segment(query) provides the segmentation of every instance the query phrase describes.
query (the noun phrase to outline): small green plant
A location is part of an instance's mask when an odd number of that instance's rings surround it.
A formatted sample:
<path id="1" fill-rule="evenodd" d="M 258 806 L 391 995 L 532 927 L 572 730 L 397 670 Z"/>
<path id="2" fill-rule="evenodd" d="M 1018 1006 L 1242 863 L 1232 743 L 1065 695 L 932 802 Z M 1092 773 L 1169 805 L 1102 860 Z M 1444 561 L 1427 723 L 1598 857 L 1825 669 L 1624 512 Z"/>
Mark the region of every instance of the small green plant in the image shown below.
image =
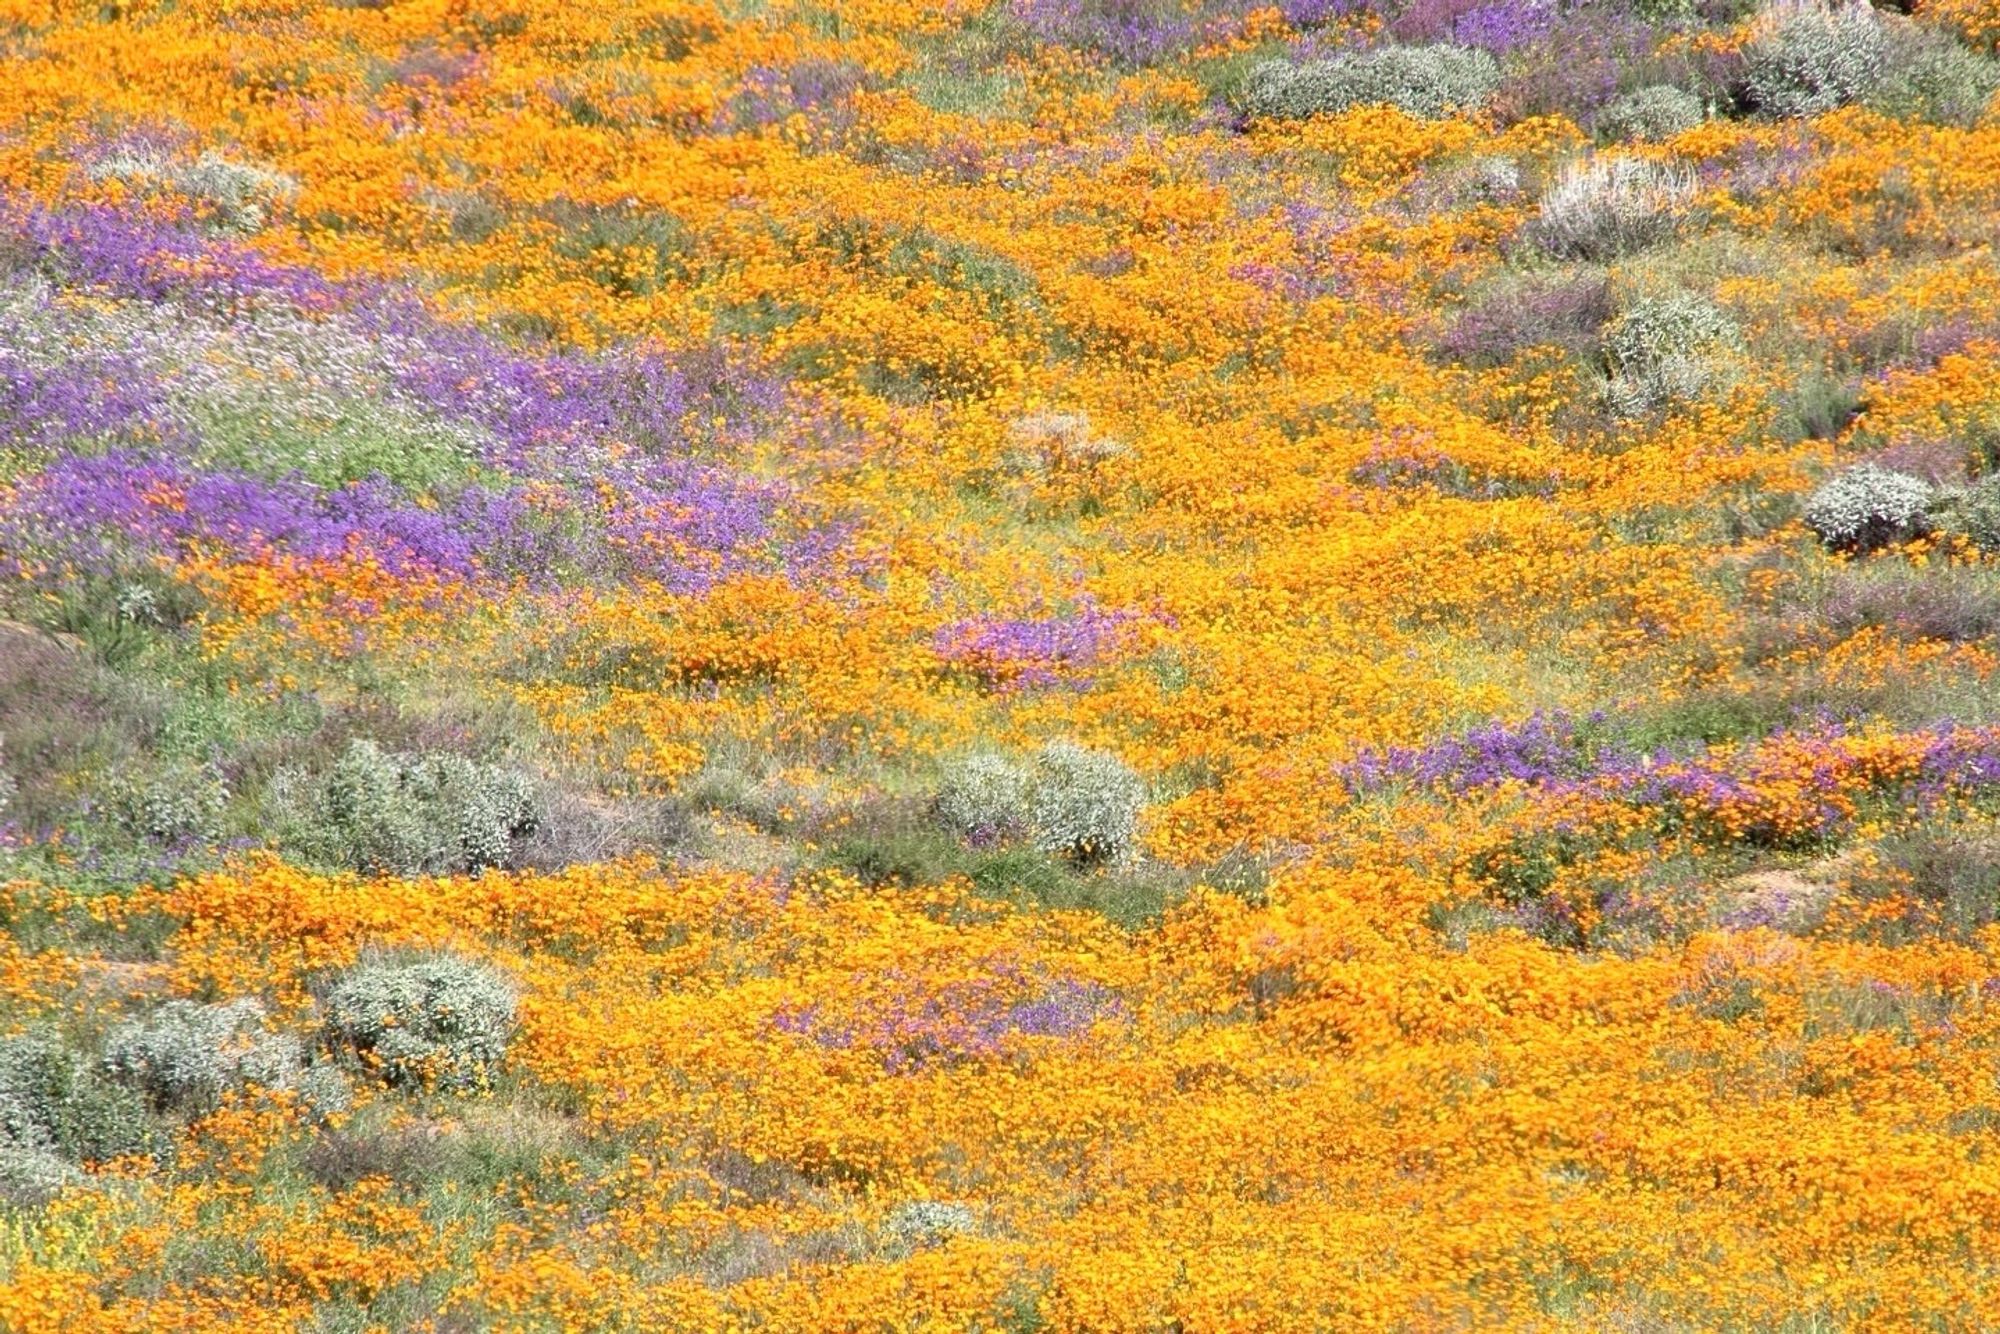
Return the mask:
<path id="1" fill-rule="evenodd" d="M 1666 139 L 1701 124 L 1707 116 L 1701 99 L 1686 90 L 1669 85 L 1653 85 L 1634 90 L 1615 100 L 1597 115 L 1595 126 L 1600 136 L 1616 140 L 1658 141 Z"/>
<path id="2" fill-rule="evenodd" d="M 1499 85 L 1499 67 L 1490 53 L 1474 48 L 1442 44 L 1426 46 L 1388 46 L 1360 54 L 1348 54 L 1296 64 L 1281 60 L 1265 62 L 1248 72 L 1240 95 L 1243 111 L 1254 119 L 1302 119 L 1373 104 L 1389 104 L 1417 119 L 1441 119 L 1479 108 Z"/>
<path id="3" fill-rule="evenodd" d="M 1027 820 L 1030 774 L 1015 761 L 997 753 L 978 752 L 947 763 L 935 806 L 939 821 L 952 832 L 974 844 L 989 843 L 1021 831 Z"/>
<path id="4" fill-rule="evenodd" d="M 1678 164 L 1607 153 L 1567 165 L 1544 192 L 1532 228 L 1533 238 L 1553 257 L 1604 261 L 1658 244 L 1676 233 L 1695 195 L 1693 174 Z"/>
<path id="5" fill-rule="evenodd" d="M 330 1049 L 351 1055 L 389 1084 L 460 1089 L 484 1087 L 504 1054 L 513 1029 L 517 1002 L 512 984 L 489 968 L 454 956 L 442 955 L 412 962 L 366 961 L 340 975 L 328 988 L 323 999 L 324 1035 Z"/>
<path id="6" fill-rule="evenodd" d="M 409 875 L 475 872 L 511 862 L 516 842 L 534 831 L 541 816 L 540 802 L 529 778 L 516 770 L 480 763 L 450 752 L 392 753 L 367 740 L 355 740 L 333 766 L 319 775 L 287 769 L 274 780 L 273 792 L 288 849 L 309 860 L 374 873 Z"/>
<path id="7" fill-rule="evenodd" d="M 1717 378 L 1719 360 L 1740 345 L 1742 335 L 1734 322 L 1712 303 L 1691 293 L 1676 292 L 1639 300 L 1607 328 L 1603 345 L 1608 377 L 1604 391 L 1607 403 L 1619 416 L 1636 416 L 1671 402 L 1696 397 Z"/>
<path id="8" fill-rule="evenodd" d="M 1888 470 L 1871 463 L 1860 463 L 1825 483 L 1807 499 L 1803 516 L 1806 524 L 1830 550 L 1868 552 L 1925 534 L 1931 527 L 1929 508 L 1935 496 L 1934 488 L 1922 479 Z"/>
<path id="9" fill-rule="evenodd" d="M 156 1111 L 196 1117 L 214 1110 L 228 1090 L 248 1083 L 269 1088 L 293 1086 L 302 1072 L 302 1054 L 295 1038 L 265 1031 L 263 1006 L 248 999 L 211 1004 L 174 999 L 147 1015 L 118 1026 L 108 1037 L 102 1062 L 108 1076 L 141 1092 Z"/>
<path id="10" fill-rule="evenodd" d="M 1744 94 L 1751 106 L 1768 115 L 1783 118 L 1816 116 L 1858 100 L 1874 88 L 1884 71 L 1889 46 L 1883 23 L 1866 0 L 1775 0 L 1761 14 L 1745 52 Z"/>
<path id="11" fill-rule="evenodd" d="M 138 1094 L 100 1077 L 89 1060 L 53 1034 L 39 1033 L 0 1039 L 0 1143 L 53 1153 L 70 1162 L 101 1162 L 122 1156 L 158 1153 L 161 1143 L 157 1129 Z"/>
<path id="12" fill-rule="evenodd" d="M 1049 743 L 1037 758 L 1029 799 L 1030 823 L 1036 848 L 1086 866 L 1121 861 L 1130 854 L 1148 794 L 1142 780 L 1118 757 L 1065 741 Z"/>

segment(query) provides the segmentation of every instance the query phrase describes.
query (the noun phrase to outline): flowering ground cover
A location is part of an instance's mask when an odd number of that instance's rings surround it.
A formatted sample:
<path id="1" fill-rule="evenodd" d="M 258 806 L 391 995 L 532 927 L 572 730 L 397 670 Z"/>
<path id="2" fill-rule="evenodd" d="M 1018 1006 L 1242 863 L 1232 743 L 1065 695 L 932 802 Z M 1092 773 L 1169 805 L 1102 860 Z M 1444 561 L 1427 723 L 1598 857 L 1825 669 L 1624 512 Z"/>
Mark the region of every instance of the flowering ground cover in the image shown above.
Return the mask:
<path id="1" fill-rule="evenodd" d="M 0 0 L 0 1327 L 10 1331 L 1162 1330 L 1975 1330 L 2000 1324 L 2000 12 L 1989 0 L 1276 0 L 618 0 L 586 6 L 507 0 Z"/>

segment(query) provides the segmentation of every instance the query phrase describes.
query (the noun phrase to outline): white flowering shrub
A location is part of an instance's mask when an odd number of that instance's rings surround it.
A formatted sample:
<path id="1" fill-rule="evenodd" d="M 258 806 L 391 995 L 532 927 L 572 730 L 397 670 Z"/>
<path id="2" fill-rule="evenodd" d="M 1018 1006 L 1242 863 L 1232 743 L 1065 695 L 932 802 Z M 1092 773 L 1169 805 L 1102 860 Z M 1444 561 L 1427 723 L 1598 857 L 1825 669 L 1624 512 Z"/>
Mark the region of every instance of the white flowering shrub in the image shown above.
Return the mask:
<path id="1" fill-rule="evenodd" d="M 272 208 L 298 195 L 298 182 L 286 174 L 251 164 L 235 161 L 210 149 L 192 161 L 179 161 L 155 150 L 142 148 L 112 154 L 91 165 L 87 173 L 97 181 L 119 181 L 132 190 L 147 194 L 168 191 L 186 196 L 224 228 L 247 233 L 260 230 L 267 222 Z"/>
<path id="2" fill-rule="evenodd" d="M 149 1014 L 116 1027 L 107 1037 L 102 1066 L 110 1077 L 141 1092 L 156 1111 L 198 1116 L 214 1110 L 228 1090 L 250 1084 L 268 1088 L 293 1087 L 303 1070 L 303 1053 L 295 1037 L 266 1032 L 262 1005 L 248 999 L 211 1004 L 179 1000 L 167 1002 Z"/>
<path id="3" fill-rule="evenodd" d="M 107 805 L 114 822 L 132 837 L 171 847 L 211 841 L 220 835 L 220 818 L 228 802 L 228 791 L 211 773 L 186 765 L 149 780 L 115 779 L 107 786 Z"/>
<path id="4" fill-rule="evenodd" d="M 1679 292 L 1641 299 L 1606 329 L 1603 346 L 1609 377 L 1604 391 L 1608 405 L 1620 416 L 1639 415 L 1662 405 L 1697 396 L 1718 377 L 1721 358 L 1741 345 L 1739 326 L 1712 303 L 1691 293 Z"/>
<path id="5" fill-rule="evenodd" d="M 1598 113 L 1595 123 L 1599 135 L 1616 140 L 1658 141 L 1666 139 L 1703 123 L 1707 115 L 1701 99 L 1686 90 L 1669 85 L 1653 85 L 1634 90 L 1615 100 Z"/>
<path id="6" fill-rule="evenodd" d="M 322 1005 L 326 1041 L 334 1050 L 355 1055 L 366 1068 L 391 1084 L 465 1089 L 483 1086 L 504 1054 L 514 1026 L 517 998 L 507 979 L 482 965 L 446 955 L 413 962 L 365 962 L 340 975 L 327 990 Z"/>
<path id="7" fill-rule="evenodd" d="M 1299 63 L 1278 60 L 1262 63 L 1248 74 L 1241 99 L 1244 112 L 1256 119 L 1301 119 L 1376 104 L 1389 104 L 1417 119 L 1440 119 L 1479 108 L 1492 95 L 1500 81 L 1499 67 L 1490 53 L 1474 48 L 1442 44 L 1426 46 L 1387 46 L 1370 51 Z"/>
<path id="8" fill-rule="evenodd" d="M 533 832 L 540 818 L 540 803 L 531 781 L 516 770 L 476 762 L 447 752 L 391 753 L 366 740 L 356 740 L 328 771 L 316 775 L 296 770 L 281 771 L 272 788 L 286 831 L 283 842 L 303 858 L 373 873 L 409 875 L 473 872 L 511 862 L 516 841 Z"/>
<path id="9" fill-rule="evenodd" d="M 1883 74 L 1889 47 L 1884 25 L 1867 0 L 1773 0 L 1757 18 L 1751 39 L 1743 51 L 1745 63 L 1744 89 L 1747 100 L 1759 110 L 1774 117 L 1801 117 L 1819 115 L 1860 99 L 1874 87 Z"/>
<path id="10" fill-rule="evenodd" d="M 952 1237 L 972 1233 L 977 1225 L 972 1209 L 962 1204 L 924 1200 L 903 1203 L 892 1209 L 884 1221 L 884 1232 L 902 1246 L 914 1249 L 941 1244 Z"/>
<path id="11" fill-rule="evenodd" d="M 1003 471 L 1019 475 L 1032 475 L 1063 468 L 1091 468 L 1125 452 L 1121 442 L 1097 432 L 1088 417 L 1082 413 L 1045 411 L 1027 414 L 1011 423 L 1007 435 L 1008 447 L 1000 460 Z"/>
<path id="12" fill-rule="evenodd" d="M 1974 52 L 1944 34 L 1919 32 L 1908 34 L 1892 44 L 1888 66 L 1867 97 L 1868 105 L 1891 116 L 1946 125 L 1973 126 L 1986 114 L 2000 88 L 2000 60 Z"/>
<path id="13" fill-rule="evenodd" d="M 977 752 L 947 763 L 934 808 L 940 823 L 960 837 L 979 845 L 1022 831 L 1029 819 L 1028 802 L 1030 775 L 1017 761 L 993 752 Z"/>
<path id="14" fill-rule="evenodd" d="M 92 1063 L 52 1034 L 28 1034 L 0 1039 L 0 1144 L 47 1151 L 72 1162 L 99 1162 L 127 1155 L 157 1152 L 161 1144 L 156 1127 L 139 1095 L 100 1076 Z"/>
<path id="15" fill-rule="evenodd" d="M 88 1179 L 75 1165 L 49 1149 L 16 1143 L 0 1142 L 0 1203 L 20 1208 L 37 1208 L 47 1203 L 64 1189 L 86 1184 Z"/>
<path id="16" fill-rule="evenodd" d="M 1085 864 L 1121 861 L 1130 854 L 1147 795 L 1143 781 L 1118 757 L 1060 740 L 1045 747 L 1037 758 L 1030 794 L 1030 821 L 1035 845 L 1044 852 Z"/>
<path id="17" fill-rule="evenodd" d="M 1978 550 L 1989 555 L 2000 554 L 2000 475 L 1990 475 L 1950 497 L 1942 519 L 1942 527 L 1948 532 L 1962 538 Z"/>
<path id="18" fill-rule="evenodd" d="M 1865 552 L 1917 537 L 1930 530 L 1929 507 L 1935 495 L 1934 487 L 1922 479 L 1863 462 L 1824 483 L 1806 501 L 1803 520 L 1825 545 L 1834 550 Z"/>
<path id="19" fill-rule="evenodd" d="M 1563 259 L 1606 260 L 1656 244 L 1675 234 L 1695 195 L 1694 175 L 1682 165 L 1607 153 L 1567 165 L 1544 191 L 1534 225 L 1534 237 L 1547 252 Z"/>

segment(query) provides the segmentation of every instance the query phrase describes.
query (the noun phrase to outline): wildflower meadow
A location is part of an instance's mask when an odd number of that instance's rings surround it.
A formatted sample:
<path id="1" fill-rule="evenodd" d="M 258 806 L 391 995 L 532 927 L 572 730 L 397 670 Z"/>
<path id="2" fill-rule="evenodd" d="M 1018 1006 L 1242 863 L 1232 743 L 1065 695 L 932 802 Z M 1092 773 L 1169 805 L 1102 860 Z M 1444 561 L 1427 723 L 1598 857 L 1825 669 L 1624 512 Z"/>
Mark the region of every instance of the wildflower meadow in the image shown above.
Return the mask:
<path id="1" fill-rule="evenodd" d="M 2000 1320 L 2000 2 L 1934 0 L 0 0 L 0 1329 L 12 1334 L 515 1332 L 1981 1331 Z"/>

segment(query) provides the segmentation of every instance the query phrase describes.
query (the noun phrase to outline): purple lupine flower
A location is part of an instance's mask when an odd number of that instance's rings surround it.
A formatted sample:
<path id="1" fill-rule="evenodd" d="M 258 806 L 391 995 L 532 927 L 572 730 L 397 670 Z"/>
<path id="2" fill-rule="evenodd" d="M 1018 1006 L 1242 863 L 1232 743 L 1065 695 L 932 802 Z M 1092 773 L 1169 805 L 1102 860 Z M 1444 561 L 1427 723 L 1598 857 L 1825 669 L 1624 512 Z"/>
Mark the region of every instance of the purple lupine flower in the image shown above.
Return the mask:
<path id="1" fill-rule="evenodd" d="M 1198 32 L 1197 13 L 1178 0 L 1013 0 L 1010 9 L 1013 18 L 1041 40 L 1098 51 L 1119 62 L 1132 65 L 1148 64 L 1179 53 L 1194 43 Z"/>
<path id="2" fill-rule="evenodd" d="M 854 979 L 853 993 L 866 1000 L 834 1007 L 824 1004 L 783 1009 L 773 1016 L 773 1027 L 784 1034 L 803 1037 L 828 1050 L 866 1050 L 879 1056 L 889 1074 L 905 1074 L 999 1057 L 1023 1050 L 1028 1040 L 1072 1041 L 1089 1033 L 1100 1023 L 1123 1015 L 1123 1002 L 1105 989 L 1072 979 L 1043 979 L 1011 963 L 995 962 L 981 977 L 938 982 L 899 973 Z"/>
<path id="3" fill-rule="evenodd" d="M 948 624 L 933 635 L 932 648 L 942 661 L 971 670 L 990 686 L 1002 688 L 1045 687 L 1065 682 L 1086 687 L 1090 680 L 1077 672 L 1093 665 L 1118 644 L 1139 618 L 1130 610 L 1104 610 L 1086 596 L 1071 613 L 1011 618 L 980 616 Z"/>
<path id="4" fill-rule="evenodd" d="M 1554 0 L 1487 0 L 1460 14 L 1452 32 L 1452 40 L 1463 45 L 1482 48 L 1496 55 L 1502 55 L 1543 40 L 1554 30 L 1558 15 Z"/>
<path id="5" fill-rule="evenodd" d="M 670 359 L 656 348 L 531 353 L 506 346 L 485 332 L 439 322 L 414 301 L 365 283 L 336 284 L 273 263 L 183 223 L 95 207 L 56 213 L 20 201 L 0 201 L 0 219 L 17 225 L 30 270 L 112 300 L 112 315 L 21 286 L 0 317 L 0 422 L 11 439 L 59 451 L 45 466 L 14 481 L 0 525 L 0 550 L 24 570 L 105 572 L 183 555 L 196 546 L 248 560 L 273 552 L 312 560 L 371 558 L 395 574 L 431 573 L 459 578 L 646 577 L 690 591 L 737 572 L 772 569 L 804 582 L 834 568 L 849 531 L 839 520 L 802 521 L 792 490 L 747 476 L 722 460 L 784 417 L 812 422 L 777 381 L 729 354 L 696 352 Z M 217 410 L 251 410 L 309 434 L 345 403 L 367 403 L 376 426 L 386 421 L 467 464 L 422 496 L 378 476 L 315 485 L 274 454 L 266 467 L 216 465 L 202 433 Z"/>

